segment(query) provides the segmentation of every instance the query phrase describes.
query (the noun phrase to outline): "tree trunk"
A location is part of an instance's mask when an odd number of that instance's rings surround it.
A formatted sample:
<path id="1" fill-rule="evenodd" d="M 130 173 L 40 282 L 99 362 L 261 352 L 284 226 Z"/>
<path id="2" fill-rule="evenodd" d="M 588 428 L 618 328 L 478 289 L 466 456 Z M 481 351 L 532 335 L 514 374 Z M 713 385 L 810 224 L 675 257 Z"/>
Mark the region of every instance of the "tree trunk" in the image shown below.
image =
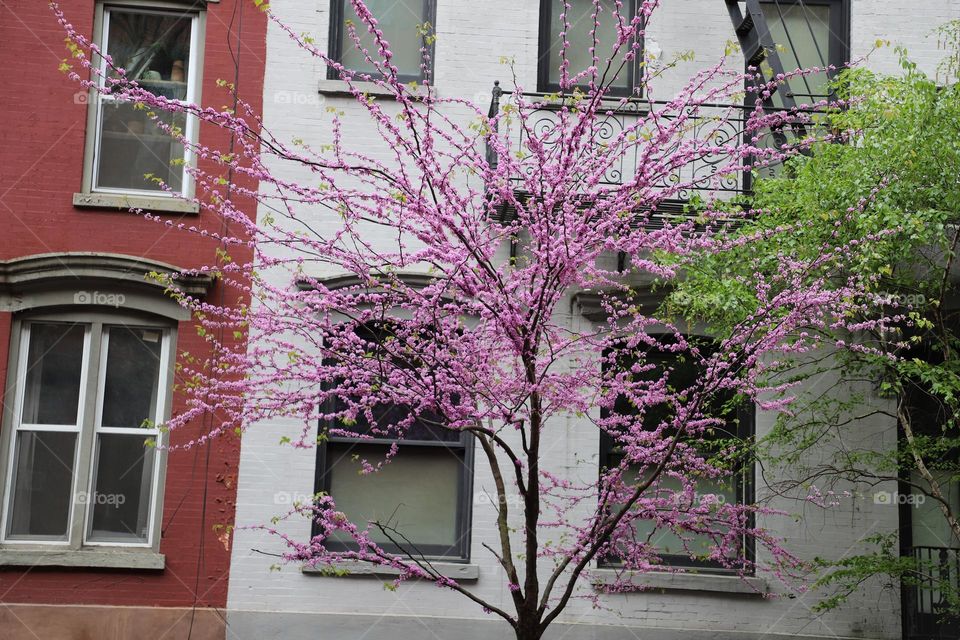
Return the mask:
<path id="1" fill-rule="evenodd" d="M 533 616 L 520 616 L 516 629 L 516 636 L 517 640 L 540 640 L 543 630 L 538 619 Z"/>

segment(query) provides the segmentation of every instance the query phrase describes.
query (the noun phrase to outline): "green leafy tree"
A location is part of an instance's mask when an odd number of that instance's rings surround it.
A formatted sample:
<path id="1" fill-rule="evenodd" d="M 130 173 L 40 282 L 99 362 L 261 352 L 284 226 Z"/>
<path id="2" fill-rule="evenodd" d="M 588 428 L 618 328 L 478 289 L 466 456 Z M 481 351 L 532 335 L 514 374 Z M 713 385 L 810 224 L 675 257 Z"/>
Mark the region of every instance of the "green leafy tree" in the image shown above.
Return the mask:
<path id="1" fill-rule="evenodd" d="M 727 231 L 726 241 L 739 246 L 736 251 L 701 256 L 684 265 L 688 276 L 667 299 L 675 314 L 708 321 L 720 335 L 753 312 L 757 303 L 754 274 L 770 272 L 787 256 L 802 261 L 833 246 L 839 250 L 858 239 L 852 264 L 874 282 L 871 301 L 879 316 L 894 315 L 896 323 L 884 326 L 865 316 L 859 334 L 832 338 L 860 343 L 863 350 L 821 354 L 805 353 L 780 364 L 773 373 L 784 386 L 784 394 L 801 393 L 795 384 L 818 376 L 817 392 L 806 394 L 802 406 L 780 416 L 772 432 L 752 445 L 761 463 L 790 472 L 778 491 L 799 496 L 806 490 L 854 486 L 870 493 L 878 484 L 898 481 L 935 508 L 924 513 L 942 516 L 940 547 L 960 549 L 960 525 L 956 494 L 960 473 L 960 274 L 957 255 L 960 238 L 960 86 L 956 83 L 960 57 L 960 21 L 940 28 L 941 42 L 949 51 L 934 77 L 921 71 L 902 50 L 898 50 L 902 72 L 895 76 L 878 75 L 862 67 L 843 71 L 833 88 L 848 104 L 819 118 L 811 127 L 819 134 L 833 132 L 835 142 L 815 144 L 807 155 L 791 159 L 773 178 L 758 179 L 750 200 L 729 205 L 764 212 Z M 960 612 L 956 581 L 945 576 L 938 559 L 902 557 L 898 531 L 880 531 L 865 540 L 876 545 L 873 552 L 822 563 L 821 586 L 833 589 L 819 606 L 832 609 L 863 582 L 881 577 L 907 586 L 939 582 L 942 610 Z M 859 422 L 886 417 L 898 425 L 899 446 L 883 450 L 850 438 Z M 813 280 L 824 275 L 810 271 L 806 276 Z M 828 379 L 833 388 L 824 392 L 823 381 Z"/>

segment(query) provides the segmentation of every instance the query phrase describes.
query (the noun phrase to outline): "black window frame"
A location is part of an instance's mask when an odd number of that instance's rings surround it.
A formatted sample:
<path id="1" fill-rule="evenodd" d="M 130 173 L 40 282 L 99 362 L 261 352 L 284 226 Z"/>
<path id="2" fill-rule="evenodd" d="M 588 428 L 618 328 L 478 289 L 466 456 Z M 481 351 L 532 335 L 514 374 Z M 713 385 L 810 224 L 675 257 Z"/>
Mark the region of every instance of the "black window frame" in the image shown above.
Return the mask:
<path id="1" fill-rule="evenodd" d="M 398 456 L 402 456 L 405 449 L 415 447 L 424 449 L 443 448 L 457 457 L 460 465 L 460 472 L 457 476 L 456 546 L 415 544 L 415 551 L 432 560 L 466 563 L 470 560 L 472 525 L 472 500 L 474 469 L 474 454 L 473 437 L 466 431 L 461 431 L 456 440 L 445 440 L 438 438 L 413 437 L 403 438 L 350 436 L 331 434 L 331 430 L 345 431 L 350 428 L 333 420 L 320 420 L 318 427 L 318 434 L 314 486 L 316 493 L 322 492 L 333 497 L 335 503 L 337 497 L 331 493 L 334 463 L 330 458 L 330 445 L 352 445 L 351 449 L 378 449 L 385 453 L 394 443 L 399 443 Z M 334 552 L 356 551 L 359 547 L 356 543 L 326 540 L 325 547 Z M 331 395 L 324 404 L 324 413 L 331 414 L 339 411 L 337 398 Z M 389 553 L 400 555 L 405 553 L 400 546 L 390 543 L 378 543 L 379 547 Z M 383 337 L 382 328 L 362 325 L 354 330 L 371 335 L 372 331 Z M 316 537 L 324 533 L 322 525 L 315 520 L 312 524 L 312 536 Z M 418 420 L 417 424 L 423 427 L 419 434 L 436 430 L 427 422 Z M 383 408 L 384 411 L 397 411 L 397 404 Z M 366 523 L 353 522 L 360 528 Z"/>
<path id="2" fill-rule="evenodd" d="M 923 611 L 920 603 L 928 596 L 932 605 L 932 593 L 935 589 L 932 579 L 926 576 L 912 576 L 920 581 L 916 583 L 900 578 L 901 622 L 905 638 L 942 638 L 948 640 L 958 637 L 960 632 L 951 632 L 956 626 L 956 618 Z M 911 470 L 901 465 L 898 472 L 896 505 L 898 509 L 899 551 L 901 557 L 928 560 L 932 560 L 934 554 L 945 554 L 949 563 L 960 555 L 960 546 L 939 546 L 915 545 L 914 534 L 914 519 L 918 505 L 900 497 L 917 495 L 921 490 L 914 485 Z M 909 381 L 901 398 L 914 419 L 919 413 L 926 419 L 914 424 L 914 434 L 927 436 L 936 435 L 947 421 L 956 418 L 940 412 L 941 407 L 939 401 L 925 386 L 915 381 Z M 924 342 L 906 351 L 905 357 L 918 357 L 942 365 L 942 359 L 929 342 Z M 908 455 L 906 432 L 902 421 L 897 419 L 898 454 Z M 956 464 L 960 460 L 960 450 L 955 448 L 948 451 L 942 459 Z"/>
<path id="3" fill-rule="evenodd" d="M 826 55 L 826 64 L 834 66 L 838 71 L 849 61 L 851 46 L 850 19 L 851 0 L 759 0 L 760 5 L 772 5 L 791 6 L 795 5 L 816 6 L 830 6 L 830 38 Z M 792 94 L 812 101 L 818 99 L 816 96 L 809 96 L 798 94 Z M 837 71 L 829 71 L 829 77 L 834 78 Z M 784 46 L 789 46 L 789 43 L 778 43 Z M 788 73 L 794 69 L 783 69 Z"/>
<path id="4" fill-rule="evenodd" d="M 331 0 L 328 47 L 328 55 L 333 60 L 341 62 L 344 49 L 344 38 L 348 36 L 345 24 L 347 12 L 346 4 L 349 0 Z M 425 76 L 424 71 L 421 67 L 416 75 L 401 73 L 397 74 L 399 81 L 404 83 L 424 81 L 428 75 L 432 76 L 434 67 L 435 53 L 435 46 L 433 41 L 426 41 L 425 36 L 421 36 L 421 43 L 429 56 L 429 67 Z M 429 22 L 434 32 L 436 28 L 436 0 L 422 0 L 423 6 L 422 14 L 424 18 L 420 24 Z M 327 67 L 327 79 L 334 80 L 340 79 L 340 72 L 332 66 Z M 354 71 L 355 74 L 365 74 L 377 79 L 385 79 L 381 73 L 373 72 Z"/>
<path id="5" fill-rule="evenodd" d="M 830 39 L 826 56 L 828 65 L 836 67 L 827 73 L 831 81 L 849 60 L 851 51 L 851 0 L 758 0 L 761 5 L 794 5 L 798 4 L 830 7 Z M 744 107 L 743 112 L 744 124 L 753 110 L 757 97 L 755 82 L 748 77 L 744 83 Z M 792 97 L 796 103 L 800 104 L 816 102 L 824 98 L 835 99 L 835 95 L 817 97 L 789 92 L 789 85 L 783 85 L 777 89 Z M 743 188 L 745 192 L 751 192 L 756 178 L 750 170 L 743 174 Z M 744 70 L 752 66 L 759 67 L 762 61 L 746 59 Z M 767 112 L 777 111 L 771 100 L 767 100 L 764 107 Z M 756 157 L 750 157 L 747 162 L 752 165 Z M 788 73 L 795 70 L 785 68 L 783 72 Z M 767 167 L 779 172 L 780 168 Z M 773 78 L 764 78 L 768 83 Z"/>
<path id="6" fill-rule="evenodd" d="M 555 93 L 560 92 L 559 83 L 550 82 L 551 66 L 551 48 L 558 42 L 553 36 L 551 29 L 559 18 L 553 16 L 553 0 L 540 0 L 537 78 L 538 93 Z M 645 44 L 643 36 L 638 36 L 639 45 L 636 58 L 626 67 L 627 79 L 627 87 L 621 87 L 611 86 L 607 92 L 612 97 L 642 97 L 642 92 L 637 92 L 641 76 L 641 62 L 643 61 Z M 638 12 L 638 0 L 624 0 L 624 4 L 627 14 L 633 16 Z M 587 85 L 576 85 L 577 88 L 586 89 Z"/>
<path id="7" fill-rule="evenodd" d="M 671 568 L 684 569 L 693 569 L 701 572 L 726 574 L 735 572 L 718 561 L 696 559 L 684 554 L 658 554 L 662 564 Z M 741 459 L 737 464 L 732 474 L 735 484 L 735 490 L 740 504 L 751 505 L 755 503 L 755 469 L 751 461 L 745 462 Z M 727 432 L 746 442 L 752 441 L 755 436 L 755 403 L 745 402 L 737 408 L 736 415 L 731 418 L 736 421 L 736 428 Z M 605 469 L 609 468 L 611 459 L 616 456 L 614 439 L 605 431 L 600 429 L 598 476 L 602 478 Z M 738 558 L 748 562 L 747 573 L 752 575 L 754 571 L 752 564 L 755 558 L 755 542 L 752 536 L 745 535 L 740 538 Z M 598 566 L 602 568 L 623 568 L 623 563 L 609 556 L 598 558 Z M 607 418 L 612 410 L 604 406 L 601 410 L 601 419 Z M 749 513 L 748 518 L 748 526 L 753 528 L 755 521 L 754 513 Z M 674 336 L 661 336 L 662 339 L 669 340 Z M 604 355 L 609 356 L 612 350 L 608 349 Z M 688 338 L 702 338 L 699 336 L 688 336 Z"/>

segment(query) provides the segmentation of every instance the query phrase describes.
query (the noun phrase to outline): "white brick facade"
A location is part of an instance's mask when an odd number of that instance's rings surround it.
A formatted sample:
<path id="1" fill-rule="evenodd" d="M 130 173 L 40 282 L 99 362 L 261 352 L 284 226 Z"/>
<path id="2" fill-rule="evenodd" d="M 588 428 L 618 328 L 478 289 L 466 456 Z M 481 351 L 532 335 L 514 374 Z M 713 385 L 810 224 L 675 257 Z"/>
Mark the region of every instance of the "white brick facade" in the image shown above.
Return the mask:
<path id="1" fill-rule="evenodd" d="M 234 541 L 228 603 L 232 637 L 250 640 L 257 638 L 468 638 L 508 637 L 508 630 L 463 597 L 428 584 L 408 583 L 392 593 L 373 577 L 332 578 L 306 575 L 290 564 L 277 571 L 270 570 L 282 548 L 278 540 L 258 531 L 238 529 Z M 810 612 L 816 593 L 770 600 L 721 592 L 669 589 L 604 598 L 608 610 L 596 610 L 586 601 L 573 601 L 562 618 L 554 637 L 583 638 L 843 637 L 900 638 L 900 601 L 897 592 L 866 587 L 843 609 L 820 617 Z M 528 90 L 536 89 L 539 0 L 437 0 L 435 83 L 442 95 L 466 96 L 486 105 L 495 79 L 507 86 L 510 75 L 499 59 L 513 56 L 522 86 Z M 375 155 L 381 142 L 351 98 L 317 94 L 326 72 L 271 24 L 264 89 L 265 124 L 277 137 L 319 143 L 329 139 L 327 104 L 345 110 L 344 131 L 350 145 Z M 303 425 L 292 421 L 254 426 L 243 437 L 237 504 L 237 526 L 263 524 L 286 509 L 285 500 L 314 493 L 315 453 L 278 445 L 282 436 L 296 437 Z M 897 529 L 897 508 L 875 504 L 867 497 L 828 511 L 795 500 L 773 503 L 800 517 L 771 518 L 765 525 L 786 539 L 786 547 L 801 557 L 839 557 L 854 551 L 864 534 Z M 932 69 L 942 55 L 931 32 L 937 25 L 960 15 L 960 0 L 852 0 L 852 57 L 869 51 L 881 37 L 906 46 L 923 68 Z M 666 56 L 693 48 L 697 59 L 682 64 L 658 88 L 658 99 L 670 98 L 670 85 L 715 62 L 735 36 L 723 0 L 665 0 L 648 35 L 647 47 Z M 479 579 L 470 585 L 479 596 L 509 608 L 511 602 L 498 565 L 481 544 L 497 545 L 492 506 L 474 503 L 471 562 L 479 567 Z M 599 440 L 595 427 L 571 419 L 563 433 L 547 450 L 542 465 L 561 474 L 595 473 L 596 466 L 576 466 L 574 457 L 597 460 Z M 322 48 L 327 40 L 329 0 L 274 0 L 271 8 L 296 32 L 312 33 Z M 857 427 L 857 436 L 882 447 L 896 446 L 895 425 L 875 420 Z M 881 71 L 896 71 L 893 48 L 883 48 L 871 57 L 870 66 Z M 311 533 L 308 521 L 282 524 L 286 532 L 305 541 Z M 481 463 L 476 470 L 474 493 L 493 488 L 489 473 Z M 770 428 L 775 416 L 761 412 L 757 417 L 758 436 Z M 308 175 L 302 169 L 282 167 L 284 178 L 295 180 Z M 761 575 L 775 593 L 785 591 L 772 577 Z M 566 320 L 574 325 L 587 321 L 577 314 Z"/>

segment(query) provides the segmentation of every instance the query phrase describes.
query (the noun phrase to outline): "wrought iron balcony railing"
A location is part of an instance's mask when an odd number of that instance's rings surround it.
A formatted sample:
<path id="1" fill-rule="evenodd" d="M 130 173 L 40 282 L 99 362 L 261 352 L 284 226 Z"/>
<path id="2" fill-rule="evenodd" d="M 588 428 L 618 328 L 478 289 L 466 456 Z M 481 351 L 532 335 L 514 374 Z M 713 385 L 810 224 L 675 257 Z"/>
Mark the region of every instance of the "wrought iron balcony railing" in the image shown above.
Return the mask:
<path id="1" fill-rule="evenodd" d="M 684 119 L 681 133 L 670 143 L 678 149 L 685 142 L 695 140 L 709 142 L 709 148 L 681 165 L 668 167 L 658 178 L 654 186 L 670 193 L 667 200 L 677 203 L 687 202 L 696 194 L 716 194 L 724 198 L 749 192 L 749 176 L 735 169 L 730 154 L 716 150 L 738 146 L 746 121 L 746 110 L 740 105 L 704 104 L 675 111 L 662 110 L 668 103 L 660 101 L 629 100 L 597 116 L 595 143 L 599 145 L 615 141 L 620 134 L 637 126 L 639 119 L 647 118 L 651 129 L 659 123 Z M 524 97 L 534 106 L 525 111 L 525 126 L 519 126 L 515 119 L 498 127 L 498 133 L 505 133 L 511 150 L 523 150 L 531 130 L 543 140 L 549 140 L 549 134 L 559 121 L 560 102 L 548 100 L 541 94 L 525 93 Z M 632 178 L 641 168 L 643 145 L 624 145 L 624 153 L 614 153 L 599 184 L 614 187 Z M 491 119 L 501 112 L 503 96 L 511 95 L 495 82 L 489 113 Z M 488 144 L 487 157 L 491 164 L 496 164 L 496 155 Z M 522 181 L 523 175 L 511 176 L 517 183 Z M 656 120 L 649 118 L 651 111 L 657 111 Z"/>

